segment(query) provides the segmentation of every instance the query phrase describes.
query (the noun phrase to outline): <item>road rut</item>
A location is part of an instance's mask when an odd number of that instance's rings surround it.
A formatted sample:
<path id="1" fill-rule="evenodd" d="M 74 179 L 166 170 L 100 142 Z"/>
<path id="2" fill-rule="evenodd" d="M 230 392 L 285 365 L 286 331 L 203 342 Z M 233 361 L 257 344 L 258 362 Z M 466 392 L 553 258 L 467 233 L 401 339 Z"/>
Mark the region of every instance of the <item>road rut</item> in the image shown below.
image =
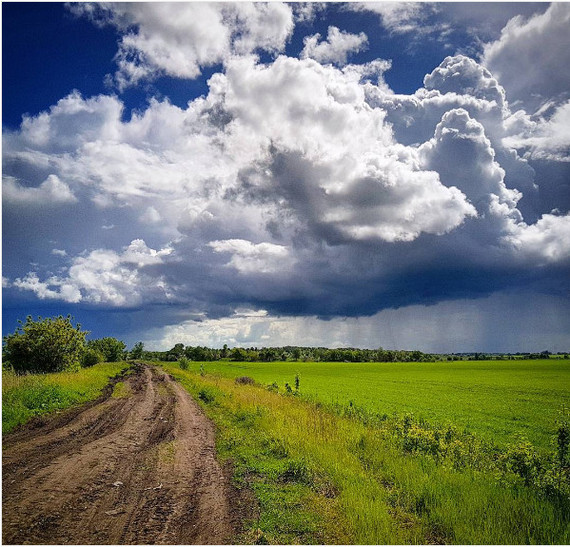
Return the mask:
<path id="1" fill-rule="evenodd" d="M 134 373 L 125 380 L 128 396 L 120 398 L 108 397 L 36 429 L 24 430 L 3 438 L 3 544 L 222 544 L 230 542 L 235 529 L 229 482 L 215 456 L 215 429 L 185 390 L 160 369 L 137 363 Z"/>

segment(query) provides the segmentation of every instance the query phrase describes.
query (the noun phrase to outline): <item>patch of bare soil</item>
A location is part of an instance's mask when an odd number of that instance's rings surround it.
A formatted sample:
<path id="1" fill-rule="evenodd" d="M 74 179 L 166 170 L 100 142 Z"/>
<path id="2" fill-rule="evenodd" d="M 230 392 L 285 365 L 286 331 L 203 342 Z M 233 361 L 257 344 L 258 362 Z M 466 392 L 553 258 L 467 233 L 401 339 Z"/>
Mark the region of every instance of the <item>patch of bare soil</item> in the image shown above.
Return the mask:
<path id="1" fill-rule="evenodd" d="M 3 506 L 2 535 L 4 544 L 220 544 L 230 543 L 237 525 L 232 492 L 227 475 L 216 460 L 214 426 L 184 389 L 159 370 L 140 364 L 125 381 L 130 388 L 130 396 L 122 398 L 107 397 L 39 427 L 24 429 L 3 439 Z"/>

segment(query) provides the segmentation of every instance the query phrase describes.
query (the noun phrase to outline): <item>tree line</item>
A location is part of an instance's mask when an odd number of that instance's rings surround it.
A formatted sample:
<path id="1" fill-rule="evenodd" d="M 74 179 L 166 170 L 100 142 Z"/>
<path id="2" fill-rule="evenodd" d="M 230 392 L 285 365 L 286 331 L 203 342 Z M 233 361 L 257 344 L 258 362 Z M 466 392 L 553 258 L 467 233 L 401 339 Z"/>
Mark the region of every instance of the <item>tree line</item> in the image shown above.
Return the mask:
<path id="1" fill-rule="evenodd" d="M 88 331 L 82 331 L 80 324 L 73 325 L 72 316 L 48 318 L 35 320 L 29 315 L 25 323 L 20 321 L 17 330 L 3 339 L 3 368 L 9 368 L 18 373 L 31 372 L 49 372 L 72 371 L 102 362 L 115 362 L 130 359 L 137 359 L 157 361 L 178 361 L 183 358 L 192 361 L 211 361 L 226 360 L 256 362 L 290 361 L 331 362 L 425 362 L 465 360 L 484 360 L 544 358 L 555 356 L 547 350 L 540 353 L 494 354 L 477 353 L 469 354 L 432 354 L 419 351 L 379 349 L 308 347 L 301 346 L 230 348 L 225 344 L 221 349 L 204 346 L 186 346 L 182 343 L 177 343 L 168 351 L 145 351 L 143 342 L 137 342 L 130 351 L 124 342 L 113 337 L 87 340 Z M 568 354 L 557 354 L 566 358 Z"/>
<path id="2" fill-rule="evenodd" d="M 203 346 L 186 346 L 179 342 L 169 350 L 160 352 L 154 351 L 143 351 L 143 359 L 163 361 L 178 361 L 182 356 L 192 361 L 212 361 L 223 360 L 261 362 L 285 361 L 338 362 L 373 362 L 377 361 L 390 362 L 416 362 L 432 360 L 432 356 L 417 350 L 412 351 L 400 350 L 345 348 L 308 347 L 294 346 L 272 347 L 251 347 L 247 348 L 237 347 L 230 348 L 225 344 L 222 349 Z"/>

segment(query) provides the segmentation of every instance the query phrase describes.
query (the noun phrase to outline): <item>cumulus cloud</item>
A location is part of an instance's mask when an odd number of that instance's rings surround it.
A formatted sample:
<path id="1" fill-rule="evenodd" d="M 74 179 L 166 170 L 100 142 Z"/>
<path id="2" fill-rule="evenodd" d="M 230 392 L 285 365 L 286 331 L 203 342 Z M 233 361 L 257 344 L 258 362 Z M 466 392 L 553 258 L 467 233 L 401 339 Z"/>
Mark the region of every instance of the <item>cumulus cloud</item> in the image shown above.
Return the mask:
<path id="1" fill-rule="evenodd" d="M 566 216 L 525 219 L 519 207 L 532 183 L 533 171 L 505 139 L 532 129 L 539 122 L 511 113 L 504 90 L 488 70 L 465 56 L 448 57 L 425 78 L 425 87 L 410 95 L 394 95 L 382 77 L 391 64 L 380 59 L 363 65 L 326 66 L 311 58 L 297 59 L 281 55 L 264 64 L 253 54 L 225 58 L 224 70 L 210 77 L 208 93 L 182 108 L 155 99 L 125 121 L 121 99 L 110 96 L 83 97 L 74 92 L 43 113 L 25 119 L 18 131 L 4 133 L 3 161 L 8 194 L 24 195 L 28 188 L 48 193 L 43 181 L 63 181 L 74 199 L 74 215 L 57 217 L 40 207 L 25 217 L 14 198 L 5 200 L 13 255 L 31 239 L 38 242 L 35 251 L 49 265 L 54 245 L 66 248 L 66 268 L 54 275 L 47 266 L 30 272 L 29 263 L 13 260 L 12 288 L 34 292 L 39 298 L 122 307 L 169 302 L 212 321 L 243 307 L 267 310 L 270 317 L 293 314 L 326 316 L 374 314 L 387 308 L 493 292 L 507 284 L 507 272 L 534 256 L 528 275 L 549 264 L 563 264 L 568 249 Z M 258 15 L 279 22 L 281 17 L 270 10 Z M 563 110 L 550 126 L 563 125 Z M 62 255 L 51 269 L 61 268 Z"/>
<path id="2" fill-rule="evenodd" d="M 170 292 L 161 276 L 154 276 L 145 272 L 143 267 L 161 263 L 164 256 L 170 254 L 171 249 L 164 249 L 157 251 L 148 247 L 143 240 L 135 240 L 120 253 L 105 249 L 97 249 L 83 256 L 74 257 L 65 276 L 51 276 L 42 282 L 36 272 L 29 272 L 25 277 L 14 279 L 13 286 L 19 289 L 33 291 L 39 299 L 56 299 L 71 303 L 85 302 L 97 304 L 107 304 L 113 306 L 135 306 L 143 301 L 148 302 L 153 300 L 164 301 L 168 300 Z"/>
<path id="3" fill-rule="evenodd" d="M 330 63 L 345 64 L 350 53 L 356 53 L 365 49 L 368 41 L 367 36 L 362 32 L 357 35 L 342 31 L 331 25 L 328 30 L 327 39 L 319 42 L 321 35 L 317 34 L 310 36 L 304 37 L 304 47 L 301 53 L 301 58 L 310 58 L 314 59 L 320 63 Z"/>
<path id="4" fill-rule="evenodd" d="M 526 157 L 534 159 L 570 162 L 570 101 L 554 108 L 550 116 L 545 119 L 541 116 L 532 118 L 523 111 L 519 111 L 513 115 L 511 119 L 507 120 L 510 126 L 511 132 L 504 140 L 505 144 L 514 148 L 522 150 Z"/>
<path id="5" fill-rule="evenodd" d="M 311 23 L 315 19 L 316 15 L 326 9 L 326 2 L 299 2 L 292 5 L 296 23 Z"/>
<path id="6" fill-rule="evenodd" d="M 541 264 L 548 262 L 568 261 L 570 257 L 570 215 L 560 216 L 549 214 L 545 214 L 533 225 L 511 222 L 509 228 L 510 233 L 504 236 L 505 240 L 516 248 L 522 258 L 527 258 L 537 261 Z"/>
<path id="7" fill-rule="evenodd" d="M 544 13 L 537 14 L 527 19 L 521 16 L 513 17 L 504 28 L 498 40 L 488 43 L 484 48 L 483 62 L 497 77 L 506 88 L 512 101 L 518 100 L 527 105 L 527 109 L 537 108 L 547 101 L 557 97 L 567 99 L 570 87 L 570 76 L 568 70 L 560 68 L 568 66 L 570 59 L 570 36 L 568 32 L 570 21 L 570 5 L 563 2 L 552 2 Z"/>
<path id="8" fill-rule="evenodd" d="M 31 187 L 23 186 L 19 181 L 12 177 L 8 176 L 3 178 L 2 192 L 4 200 L 9 203 L 23 205 L 29 205 L 39 207 L 44 207 L 51 204 L 67 204 L 76 202 L 77 200 L 69 186 L 56 175 L 51 174 L 37 187 Z"/>
<path id="9" fill-rule="evenodd" d="M 259 49 L 271 52 L 282 51 L 293 29 L 293 16 L 291 7 L 282 3 L 194 3 L 153 2 L 147 3 L 106 3 L 98 4 L 86 3 L 72 4 L 72 10 L 79 15 L 85 15 L 100 24 L 113 25 L 123 32 L 116 58 L 118 69 L 113 78 L 120 90 L 136 84 L 142 80 L 152 80 L 161 75 L 193 79 L 200 75 L 202 68 L 221 63 L 233 54 L 246 54 Z"/>

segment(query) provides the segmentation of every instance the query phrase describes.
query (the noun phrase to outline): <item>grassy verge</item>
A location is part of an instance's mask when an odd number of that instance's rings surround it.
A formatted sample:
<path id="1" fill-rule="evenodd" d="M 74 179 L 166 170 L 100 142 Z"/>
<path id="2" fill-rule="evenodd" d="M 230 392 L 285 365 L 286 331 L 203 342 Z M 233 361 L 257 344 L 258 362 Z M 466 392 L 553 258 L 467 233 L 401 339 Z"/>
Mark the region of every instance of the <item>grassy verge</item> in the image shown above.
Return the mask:
<path id="1" fill-rule="evenodd" d="M 455 466 L 451 460 L 415 450 L 406 450 L 401 438 L 389 431 L 347 416 L 341 416 L 293 395 L 278 393 L 263 386 L 238 384 L 233 379 L 181 370 L 174 364 L 164 364 L 165 368 L 198 400 L 218 428 L 217 448 L 220 457 L 233 460 L 236 484 L 249 484 L 257 498 L 260 514 L 247 524 L 243 542 L 297 543 L 408 544 L 440 542 L 466 544 L 566 544 L 570 541 L 568 497 L 558 495 L 550 496 L 512 474 L 499 475 L 491 469 Z"/>
<path id="2" fill-rule="evenodd" d="M 18 426 L 25 423 L 34 417 L 70 407 L 96 398 L 108 383 L 110 378 L 117 375 L 129 365 L 124 363 L 102 363 L 76 372 L 45 374 L 32 374 L 19 376 L 7 371 L 2 371 L 2 433 L 8 433 Z"/>

